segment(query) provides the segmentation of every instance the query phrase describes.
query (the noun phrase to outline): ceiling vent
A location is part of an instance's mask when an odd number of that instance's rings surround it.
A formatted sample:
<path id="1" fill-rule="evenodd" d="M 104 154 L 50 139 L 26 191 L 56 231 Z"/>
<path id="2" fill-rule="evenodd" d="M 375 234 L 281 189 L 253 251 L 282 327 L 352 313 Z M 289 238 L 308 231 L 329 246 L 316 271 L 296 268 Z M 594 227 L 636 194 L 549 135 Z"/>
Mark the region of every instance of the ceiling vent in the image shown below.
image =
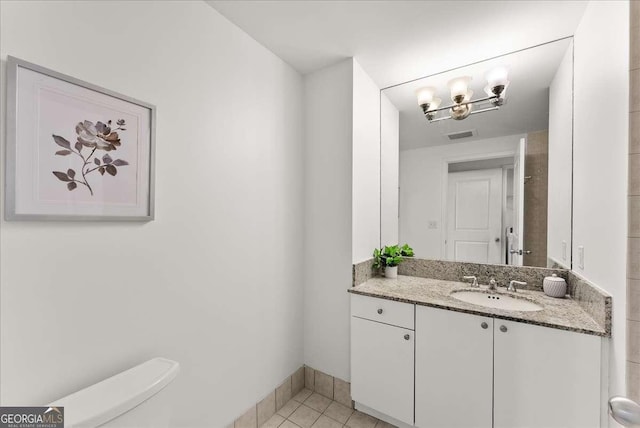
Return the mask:
<path id="1" fill-rule="evenodd" d="M 476 135 L 475 130 L 466 130 L 468 131 L 463 131 L 449 134 L 445 135 L 447 136 L 449 140 L 457 140 L 471 137 Z"/>

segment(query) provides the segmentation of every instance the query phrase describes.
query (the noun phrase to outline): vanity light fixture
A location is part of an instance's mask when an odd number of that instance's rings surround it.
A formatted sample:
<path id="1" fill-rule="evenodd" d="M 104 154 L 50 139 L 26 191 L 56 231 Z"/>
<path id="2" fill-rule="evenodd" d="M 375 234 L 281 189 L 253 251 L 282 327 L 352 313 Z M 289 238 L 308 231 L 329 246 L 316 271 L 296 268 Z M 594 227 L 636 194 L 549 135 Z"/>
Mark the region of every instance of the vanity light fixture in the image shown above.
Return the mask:
<path id="1" fill-rule="evenodd" d="M 447 119 L 462 120 L 466 118 L 470 115 L 499 109 L 504 103 L 506 89 L 509 85 L 508 74 L 508 69 L 505 67 L 499 67 L 490 71 L 486 77 L 488 85 L 484 88 L 487 96 L 474 100 L 472 99 L 473 91 L 468 87 L 473 77 L 467 76 L 458 77 L 449 81 L 448 84 L 453 104 L 444 107 L 440 107 L 441 99 L 436 97 L 436 88 L 432 87 L 424 87 L 417 90 L 416 95 L 418 99 L 418 103 L 429 122 L 436 122 Z M 448 116 L 437 117 L 438 112 L 447 110 L 450 112 Z M 487 104 L 490 106 L 474 110 L 474 106 L 483 104 Z"/>

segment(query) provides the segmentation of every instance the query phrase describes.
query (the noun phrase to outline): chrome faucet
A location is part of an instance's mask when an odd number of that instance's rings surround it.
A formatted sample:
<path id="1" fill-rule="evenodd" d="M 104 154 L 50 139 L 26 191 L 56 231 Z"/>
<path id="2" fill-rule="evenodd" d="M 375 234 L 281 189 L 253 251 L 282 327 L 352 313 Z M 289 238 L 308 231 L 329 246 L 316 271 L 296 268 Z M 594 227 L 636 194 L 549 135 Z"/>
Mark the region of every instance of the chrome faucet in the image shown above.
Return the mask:
<path id="1" fill-rule="evenodd" d="M 497 288 L 497 281 L 493 278 L 491 278 L 489 282 L 488 289 L 489 290 L 496 290 Z"/>
<path id="2" fill-rule="evenodd" d="M 517 292 L 517 290 L 516 285 L 521 286 L 526 286 L 527 284 L 526 282 L 511 280 L 513 281 L 510 281 L 507 291 L 516 292 Z"/>
<path id="3" fill-rule="evenodd" d="M 463 279 L 466 280 L 473 280 L 471 287 L 479 287 L 478 281 L 476 276 L 463 276 Z"/>

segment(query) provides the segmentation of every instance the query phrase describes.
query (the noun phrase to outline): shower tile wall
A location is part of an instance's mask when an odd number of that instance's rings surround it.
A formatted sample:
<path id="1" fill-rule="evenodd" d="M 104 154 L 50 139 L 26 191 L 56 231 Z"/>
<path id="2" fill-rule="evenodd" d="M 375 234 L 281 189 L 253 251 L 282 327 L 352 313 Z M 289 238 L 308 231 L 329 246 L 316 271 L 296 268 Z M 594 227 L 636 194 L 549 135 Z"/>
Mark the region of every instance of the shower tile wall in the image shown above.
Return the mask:
<path id="1" fill-rule="evenodd" d="M 630 1 L 630 92 L 629 153 L 628 222 L 628 264 L 627 275 L 628 279 L 627 290 L 627 393 L 629 397 L 640 403 L 640 1 Z"/>
<path id="2" fill-rule="evenodd" d="M 524 266 L 547 266 L 547 216 L 548 194 L 548 129 L 527 134 L 527 146 L 525 158 L 525 175 L 524 212 L 528 214 L 524 216 L 524 242 L 531 253 L 524 255 Z"/>

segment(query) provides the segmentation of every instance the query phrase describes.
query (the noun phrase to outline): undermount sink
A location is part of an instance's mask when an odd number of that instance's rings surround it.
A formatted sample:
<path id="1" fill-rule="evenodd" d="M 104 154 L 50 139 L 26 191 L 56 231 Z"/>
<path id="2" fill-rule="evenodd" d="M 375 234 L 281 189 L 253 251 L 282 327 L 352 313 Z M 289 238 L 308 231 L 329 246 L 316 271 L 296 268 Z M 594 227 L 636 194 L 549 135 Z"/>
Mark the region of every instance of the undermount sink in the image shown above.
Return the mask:
<path id="1" fill-rule="evenodd" d="M 505 294 L 497 293 L 489 293 L 485 291 L 463 290 L 451 292 L 451 296 L 461 301 L 472 304 L 497 309 L 512 311 L 520 311 L 524 312 L 535 311 L 539 311 L 543 309 L 540 305 L 526 299 L 514 297 Z"/>

